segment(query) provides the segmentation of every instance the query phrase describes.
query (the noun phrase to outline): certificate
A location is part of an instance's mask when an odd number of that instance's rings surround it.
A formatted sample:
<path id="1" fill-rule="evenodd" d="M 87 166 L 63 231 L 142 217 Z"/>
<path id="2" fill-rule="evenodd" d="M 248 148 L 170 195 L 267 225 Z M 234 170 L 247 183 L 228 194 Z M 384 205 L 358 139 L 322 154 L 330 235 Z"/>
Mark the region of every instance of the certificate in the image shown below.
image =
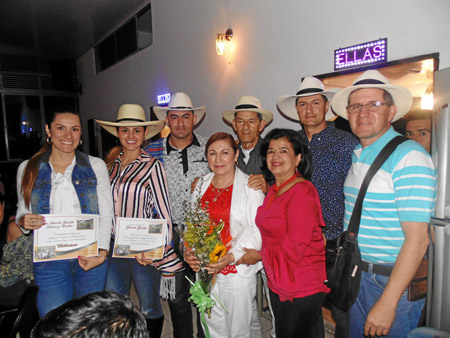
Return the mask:
<path id="1" fill-rule="evenodd" d="M 81 256 L 89 257 L 98 255 L 98 228 L 99 216 L 91 214 L 72 215 L 68 216 L 54 215 L 44 214 L 46 224 L 39 229 L 34 231 L 34 239 L 33 262 L 39 262 L 57 260 L 72 259 Z"/>
<path id="2" fill-rule="evenodd" d="M 146 219 L 134 218 L 116 217 L 116 230 L 114 247 L 113 252 L 113 257 L 120 258 L 135 258 L 135 256 L 141 257 L 143 253 L 146 259 L 162 259 L 164 252 L 164 246 L 166 242 L 167 222 L 165 219 Z"/>

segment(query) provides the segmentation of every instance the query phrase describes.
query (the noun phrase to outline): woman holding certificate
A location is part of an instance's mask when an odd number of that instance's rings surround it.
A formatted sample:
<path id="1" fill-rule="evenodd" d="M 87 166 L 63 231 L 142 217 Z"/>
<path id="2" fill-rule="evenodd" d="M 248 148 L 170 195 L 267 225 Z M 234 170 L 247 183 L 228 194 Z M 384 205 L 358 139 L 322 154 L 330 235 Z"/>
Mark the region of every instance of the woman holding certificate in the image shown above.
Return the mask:
<path id="1" fill-rule="evenodd" d="M 211 310 L 211 317 L 206 316 L 206 322 L 212 337 L 251 337 L 261 336 L 260 326 L 256 308 L 256 274 L 262 266 L 249 264 L 236 265 L 247 249 L 259 250 L 261 246 L 261 237 L 255 222 L 257 208 L 263 203 L 264 193 L 249 188 L 247 184 L 249 176 L 244 173 L 235 166 L 239 153 L 236 143 L 230 134 L 220 132 L 211 136 L 206 144 L 206 155 L 211 172 L 199 180 L 193 195 L 193 202 L 200 198 L 202 208 L 207 209 L 210 217 L 216 225 L 224 222 L 224 227 L 220 234 L 223 243 L 227 248 L 227 253 L 219 259 L 217 263 L 209 264 L 206 269 L 211 273 L 216 274 L 216 280 L 211 292 L 219 298 L 226 306 L 228 313 L 217 303 Z M 190 250 L 185 253 L 185 259 L 194 271 L 199 272 L 199 262 Z"/>
<path id="2" fill-rule="evenodd" d="M 144 109 L 139 105 L 133 104 L 124 104 L 119 109 L 116 122 L 97 121 L 104 129 L 117 137 L 120 142 L 120 146 L 113 148 L 107 156 L 106 161 L 108 166 L 114 205 L 115 216 L 137 219 L 163 219 L 167 220 L 166 243 L 170 240 L 171 217 L 166 176 L 162 164 L 156 159 L 147 154 L 141 147 L 144 141 L 159 133 L 164 125 L 164 121 L 146 121 Z M 160 270 L 169 271 L 182 265 L 180 261 L 175 261 L 176 254 L 171 250 L 165 253 L 163 260 L 153 261 L 144 258 L 144 254 L 128 254 L 128 258 L 117 258 L 119 247 L 124 257 L 128 253 L 123 253 L 125 245 L 116 243 L 117 250 L 114 257 L 109 259 L 109 268 L 106 289 L 129 295 L 132 280 L 140 302 L 140 309 L 146 319 L 149 332 L 151 338 L 160 337 L 164 319 L 159 297 L 160 293 Z M 122 233 L 129 230 L 132 226 L 119 227 L 119 222 L 116 218 L 115 237 L 116 242 Z M 127 232 L 128 238 L 133 241 L 129 247 L 136 244 L 138 233 Z M 113 245 L 110 252 L 113 253 Z"/>
<path id="3" fill-rule="evenodd" d="M 19 166 L 17 176 L 18 206 L 16 219 L 24 232 L 35 231 L 42 227 L 46 221 L 42 214 L 64 215 L 99 214 L 98 256 L 90 257 L 81 256 L 76 259 L 54 260 L 42 262 L 35 262 L 33 266 L 35 282 L 39 289 L 37 300 L 38 309 L 41 317 L 51 310 L 74 298 L 80 297 L 89 293 L 103 290 L 106 282 L 107 264 L 104 264 L 108 254 L 113 214 L 113 208 L 107 169 L 103 161 L 80 152 L 77 148 L 81 143 L 81 135 L 82 129 L 79 115 L 71 109 L 61 109 L 52 114 L 46 126 L 47 142 L 30 160 L 25 161 Z"/>

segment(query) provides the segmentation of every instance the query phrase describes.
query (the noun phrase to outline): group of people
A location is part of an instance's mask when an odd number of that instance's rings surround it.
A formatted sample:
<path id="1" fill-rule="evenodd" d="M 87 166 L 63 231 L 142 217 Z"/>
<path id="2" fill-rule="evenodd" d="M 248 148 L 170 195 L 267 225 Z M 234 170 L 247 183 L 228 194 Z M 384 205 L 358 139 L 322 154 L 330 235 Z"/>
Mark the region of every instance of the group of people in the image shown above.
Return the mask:
<path id="1" fill-rule="evenodd" d="M 188 94 L 176 92 L 167 106 L 153 108 L 159 121 L 147 121 L 140 105 L 126 104 L 119 107 L 116 122 L 96 120 L 106 130 L 118 138 L 119 145 L 110 151 L 104 161 L 76 150 L 81 143 L 81 123 L 79 114 L 70 110 L 58 110 L 46 124 L 47 143 L 37 154 L 20 165 L 17 176 L 18 206 L 16 220 L 23 233 L 37 230 L 45 224 L 44 214 L 68 215 L 86 213 L 99 215 L 99 256 L 33 264 L 34 280 L 39 287 L 38 308 L 41 316 L 72 299 L 105 289 L 128 295 L 133 281 L 150 337 L 160 337 L 164 318 L 161 308 L 160 295 L 168 300 L 175 337 L 193 337 L 192 308 L 188 300 L 190 284 L 185 276 L 194 279 L 201 266 L 194 252 L 183 247 L 182 234 L 185 229 L 183 207 L 186 202 L 200 200 L 215 224 L 224 223 L 221 238 L 228 253 L 204 269 L 216 277 L 212 292 L 222 300 L 227 310 L 216 304 L 206 322 L 212 337 L 262 337 L 256 302 L 256 274 L 261 271 L 274 325 L 273 337 L 324 337 L 322 307 L 329 291 L 325 282 L 336 257 L 337 239 L 348 225 L 362 180 L 370 165 L 385 144 L 397 135 L 391 124 L 408 113 L 413 100 L 407 89 L 392 85 L 379 71 L 366 71 L 349 87 L 338 92 L 325 90 L 321 81 L 312 77 L 305 78 L 294 95 L 281 95 L 276 104 L 283 115 L 300 122 L 302 130 L 272 129 L 263 139 L 260 135 L 273 118 L 273 113 L 263 108 L 260 100 L 252 96 L 243 96 L 234 108 L 223 112 L 223 119 L 231 124 L 239 140 L 227 133 L 215 133 L 209 139 L 193 133 L 194 126 L 201 121 L 206 107 L 194 107 Z M 331 303 L 332 314 L 336 322 L 336 337 L 388 336 L 403 337 L 418 324 L 425 300 L 409 301 L 405 292 L 426 251 L 428 242 L 428 224 L 434 208 L 435 190 L 435 173 L 429 153 L 418 142 L 408 141 L 401 144 L 374 177 L 364 200 L 358 242 L 364 264 L 358 298 L 348 313 Z M 112 258 L 115 217 L 167 219 L 166 243 L 162 260 L 147 260 L 143 255 L 132 259 Z M 349 121 L 353 134 L 337 129 L 327 117 L 334 116 L 333 112 Z M 147 140 L 161 131 L 166 123 L 171 131 L 168 137 L 146 144 Z M 202 327 L 198 322 L 198 336 L 203 337 Z M 408 134 L 411 138 L 422 131 L 413 131 Z"/>

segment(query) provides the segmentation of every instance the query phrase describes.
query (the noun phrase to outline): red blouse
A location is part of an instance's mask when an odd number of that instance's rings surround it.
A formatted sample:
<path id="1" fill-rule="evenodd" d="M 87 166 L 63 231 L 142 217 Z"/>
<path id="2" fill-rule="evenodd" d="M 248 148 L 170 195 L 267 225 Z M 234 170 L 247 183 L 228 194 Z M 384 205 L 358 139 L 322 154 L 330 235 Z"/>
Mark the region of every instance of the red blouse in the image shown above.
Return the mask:
<path id="1" fill-rule="evenodd" d="M 314 294 L 318 292 L 330 292 L 324 283 L 326 279 L 324 242 L 322 233 L 322 229 L 324 225 L 318 193 L 312 183 L 306 180 L 296 184 L 284 193 L 273 199 L 272 204 L 267 208 L 270 201 L 275 192 L 273 185 L 269 190 L 265 198 L 263 205 L 258 208 L 256 223 L 261 233 L 262 239 L 262 246 L 261 255 L 268 279 L 268 285 L 270 289 L 279 295 L 281 301 L 290 300 Z"/>
<path id="2" fill-rule="evenodd" d="M 221 235 L 222 243 L 229 248 L 231 244 L 230 243 L 232 239 L 230 232 L 230 220 L 231 204 L 233 185 L 230 186 L 224 189 L 216 189 L 211 182 L 201 199 L 202 208 L 208 208 L 211 219 L 216 225 L 224 221 L 224 227 L 220 234 Z M 219 272 L 225 274 L 232 273 L 237 273 L 236 265 L 228 265 Z"/>

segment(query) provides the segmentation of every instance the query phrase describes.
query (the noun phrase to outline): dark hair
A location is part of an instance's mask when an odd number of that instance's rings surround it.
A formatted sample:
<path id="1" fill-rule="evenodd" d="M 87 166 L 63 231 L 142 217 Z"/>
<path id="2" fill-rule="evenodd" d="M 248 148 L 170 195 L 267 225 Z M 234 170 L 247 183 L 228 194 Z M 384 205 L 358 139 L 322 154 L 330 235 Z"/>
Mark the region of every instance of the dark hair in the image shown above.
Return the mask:
<path id="1" fill-rule="evenodd" d="M 93 337 L 108 338 L 149 338 L 145 318 L 134 306 L 129 298 L 111 291 L 104 291 L 92 293 L 79 298 L 71 300 L 46 314 L 36 325 L 32 332 L 31 337 L 36 338 L 49 338 L 60 337 L 83 338 Z"/>
<path id="2" fill-rule="evenodd" d="M 324 103 L 325 105 L 328 101 L 328 99 L 325 95 L 321 94 L 322 99 L 323 97 Z M 297 106 L 298 101 L 300 97 L 299 97 L 297 97 L 295 101 L 295 106 Z M 316 95 L 321 93 L 315 93 L 317 94 L 313 94 Z M 301 96 L 301 97 L 305 97 L 306 96 Z M 308 96 L 312 96 L 314 95 L 310 95 Z"/>
<path id="3" fill-rule="evenodd" d="M 23 175 L 20 194 L 21 192 L 22 194 L 26 205 L 28 208 L 31 200 L 31 193 L 38 174 L 40 160 L 44 154 L 52 149 L 52 143 L 46 142 L 42 147 L 28 162 Z M 61 109 L 58 109 L 52 112 L 50 115 L 46 116 L 46 125 L 51 126 L 57 114 L 73 114 L 78 116 L 81 124 L 81 119 L 79 114 L 76 110 L 65 107 L 61 107 Z"/>
<path id="4" fill-rule="evenodd" d="M 236 142 L 232 136 L 232 135 L 223 132 L 219 132 L 214 134 L 213 134 L 208 140 L 205 146 L 205 156 L 207 156 L 208 150 L 211 144 L 217 141 L 222 140 L 228 141 L 234 152 L 235 154 L 238 148 Z"/>
<path id="5" fill-rule="evenodd" d="M 285 138 L 292 144 L 295 154 L 296 155 L 301 154 L 302 156 L 299 164 L 297 167 L 298 172 L 302 175 L 305 179 L 310 180 L 312 172 L 312 161 L 310 152 L 307 146 L 301 138 L 298 132 L 291 129 L 283 129 L 277 128 L 270 131 L 266 136 L 261 146 L 261 152 L 260 154 L 263 160 L 263 165 L 262 169 L 264 177 L 268 182 L 274 182 L 274 177 L 268 168 L 267 163 L 267 153 L 269 146 L 271 140 L 277 140 L 281 138 Z"/>

